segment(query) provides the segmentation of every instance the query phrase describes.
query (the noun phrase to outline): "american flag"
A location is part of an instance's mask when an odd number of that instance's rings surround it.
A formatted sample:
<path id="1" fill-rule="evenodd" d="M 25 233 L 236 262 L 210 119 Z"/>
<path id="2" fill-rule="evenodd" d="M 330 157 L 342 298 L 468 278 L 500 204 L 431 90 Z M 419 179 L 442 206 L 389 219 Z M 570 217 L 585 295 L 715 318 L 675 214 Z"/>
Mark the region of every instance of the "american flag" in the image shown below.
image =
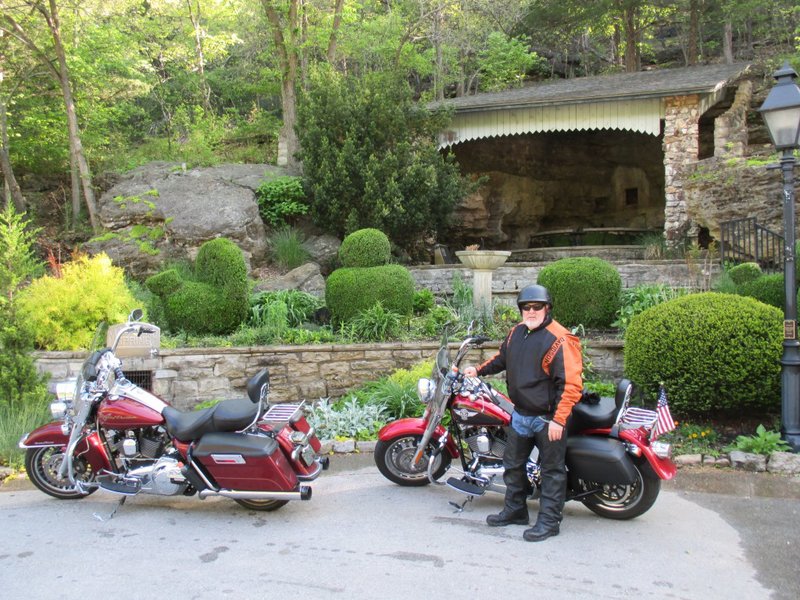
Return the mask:
<path id="1" fill-rule="evenodd" d="M 669 409 L 667 396 L 665 388 L 662 383 L 660 387 L 656 413 L 657 412 L 658 418 L 653 430 L 652 439 L 655 440 L 661 435 L 669 432 L 675 429 L 675 424 Z"/>

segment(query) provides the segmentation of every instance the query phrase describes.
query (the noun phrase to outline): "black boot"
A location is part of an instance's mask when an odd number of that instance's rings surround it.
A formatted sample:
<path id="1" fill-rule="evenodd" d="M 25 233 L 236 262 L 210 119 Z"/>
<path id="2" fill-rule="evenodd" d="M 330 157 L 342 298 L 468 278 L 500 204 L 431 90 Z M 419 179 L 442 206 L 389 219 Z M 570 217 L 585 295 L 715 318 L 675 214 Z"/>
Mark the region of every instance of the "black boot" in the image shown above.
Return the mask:
<path id="1" fill-rule="evenodd" d="M 510 511 L 504 508 L 499 514 L 488 515 L 486 519 L 487 524 L 492 527 L 499 527 L 512 524 L 523 525 L 529 524 L 529 517 L 526 509 L 515 511 Z"/>
<path id="2" fill-rule="evenodd" d="M 559 526 L 557 525 L 550 527 L 546 527 L 540 523 L 538 521 L 535 526 L 524 531 L 523 538 L 525 541 L 536 542 L 542 541 L 550 537 L 557 536 L 559 533 Z"/>

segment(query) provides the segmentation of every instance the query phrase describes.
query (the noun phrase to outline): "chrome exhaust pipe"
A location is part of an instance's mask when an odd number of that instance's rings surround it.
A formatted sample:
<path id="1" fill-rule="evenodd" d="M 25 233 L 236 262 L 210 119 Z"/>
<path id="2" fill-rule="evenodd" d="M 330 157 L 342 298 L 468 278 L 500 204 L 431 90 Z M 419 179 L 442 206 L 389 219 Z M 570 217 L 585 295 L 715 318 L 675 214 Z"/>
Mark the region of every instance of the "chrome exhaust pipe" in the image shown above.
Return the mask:
<path id="1" fill-rule="evenodd" d="M 309 486 L 300 486 L 299 490 L 295 492 L 265 491 L 245 491 L 225 489 L 216 490 L 206 489 L 198 491 L 198 496 L 202 499 L 214 496 L 221 496 L 233 499 L 258 500 L 310 500 L 312 493 L 312 488 Z"/>

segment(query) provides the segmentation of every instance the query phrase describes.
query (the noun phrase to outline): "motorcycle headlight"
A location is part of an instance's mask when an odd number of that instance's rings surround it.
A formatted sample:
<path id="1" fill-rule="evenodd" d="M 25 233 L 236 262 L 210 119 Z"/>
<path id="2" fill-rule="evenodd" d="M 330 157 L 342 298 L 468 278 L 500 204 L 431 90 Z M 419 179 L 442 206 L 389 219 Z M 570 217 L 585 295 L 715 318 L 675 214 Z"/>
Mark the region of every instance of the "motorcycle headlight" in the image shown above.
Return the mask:
<path id="1" fill-rule="evenodd" d="M 73 400 L 76 383 L 76 379 L 71 379 L 71 380 L 52 382 L 48 385 L 48 391 L 54 395 L 58 401 L 68 402 Z"/>
<path id="2" fill-rule="evenodd" d="M 50 410 L 52 417 L 56 420 L 63 420 L 67 413 L 68 408 L 66 402 L 56 400 L 50 404 Z"/>
<path id="3" fill-rule="evenodd" d="M 417 383 L 417 393 L 419 398 L 423 403 L 427 404 L 433 398 L 435 390 L 435 383 L 430 379 L 424 378 L 420 378 Z"/>

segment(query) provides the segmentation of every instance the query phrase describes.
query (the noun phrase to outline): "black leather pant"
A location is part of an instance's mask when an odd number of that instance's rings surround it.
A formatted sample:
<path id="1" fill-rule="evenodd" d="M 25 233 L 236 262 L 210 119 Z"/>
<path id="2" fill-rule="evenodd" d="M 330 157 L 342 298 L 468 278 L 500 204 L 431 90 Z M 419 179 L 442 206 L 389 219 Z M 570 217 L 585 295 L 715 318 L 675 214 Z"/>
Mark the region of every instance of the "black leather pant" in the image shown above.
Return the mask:
<path id="1" fill-rule="evenodd" d="M 552 441 L 548 440 L 548 427 L 543 428 L 532 437 L 521 436 L 509 425 L 508 430 L 508 443 L 504 455 L 504 481 L 506 486 L 505 505 L 506 510 L 512 512 L 528 511 L 526 501 L 531 490 L 526 471 L 526 464 L 534 446 L 538 447 L 541 467 L 542 485 L 537 522 L 550 529 L 560 524 L 566 497 L 566 485 L 567 477 L 565 465 L 567 434 L 565 429 L 560 440 Z"/>

